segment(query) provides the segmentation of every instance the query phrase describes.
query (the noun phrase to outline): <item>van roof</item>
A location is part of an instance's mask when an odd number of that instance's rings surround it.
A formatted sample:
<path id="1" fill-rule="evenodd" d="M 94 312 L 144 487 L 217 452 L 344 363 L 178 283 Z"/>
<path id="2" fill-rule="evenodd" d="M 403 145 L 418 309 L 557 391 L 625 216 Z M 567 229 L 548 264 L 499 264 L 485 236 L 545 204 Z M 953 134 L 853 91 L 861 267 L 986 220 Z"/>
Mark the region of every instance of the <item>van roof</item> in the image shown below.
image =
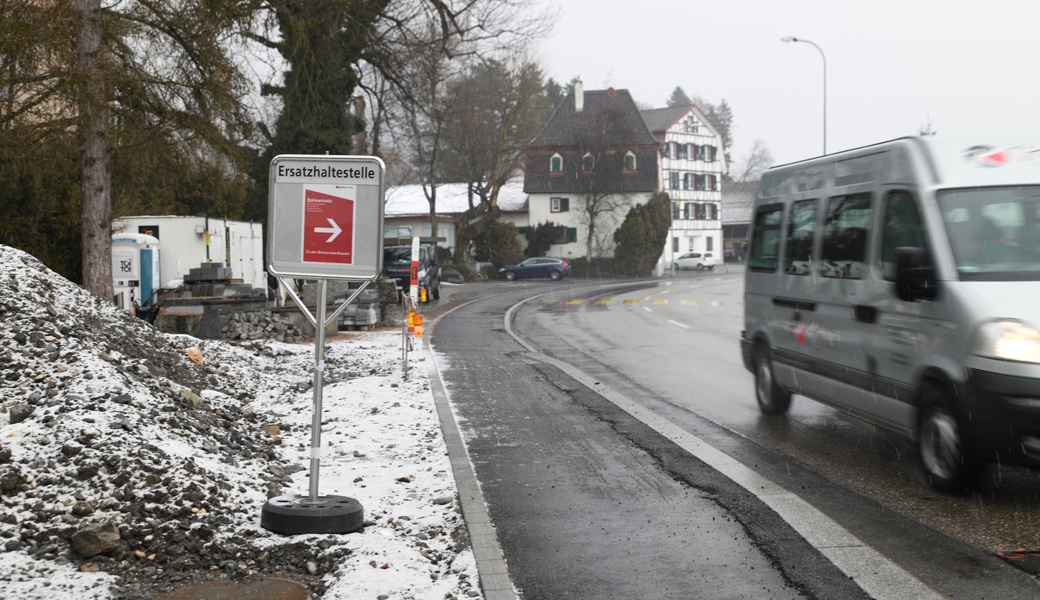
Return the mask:
<path id="1" fill-rule="evenodd" d="M 827 187 L 842 187 L 841 179 L 854 183 L 870 181 L 883 175 L 877 169 L 884 170 L 885 183 L 911 183 L 905 179 L 914 177 L 913 172 L 900 156 L 898 160 L 882 161 L 880 156 L 890 150 L 906 152 L 919 157 L 922 161 L 920 172 L 929 178 L 922 184 L 946 187 L 960 187 L 1035 184 L 1040 184 L 1040 142 L 1030 140 L 1002 137 L 952 138 L 910 136 L 774 167 L 763 174 L 761 195 L 774 195 L 768 190 L 782 187 L 779 180 L 788 183 L 791 178 L 810 179 L 827 179 Z"/>

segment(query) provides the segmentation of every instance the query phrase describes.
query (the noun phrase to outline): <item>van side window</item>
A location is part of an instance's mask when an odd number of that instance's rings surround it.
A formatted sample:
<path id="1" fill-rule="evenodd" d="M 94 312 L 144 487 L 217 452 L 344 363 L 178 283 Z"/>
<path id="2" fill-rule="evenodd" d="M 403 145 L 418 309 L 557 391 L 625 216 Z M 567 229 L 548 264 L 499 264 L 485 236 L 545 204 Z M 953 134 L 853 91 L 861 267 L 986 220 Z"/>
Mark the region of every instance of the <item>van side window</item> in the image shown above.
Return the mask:
<path id="1" fill-rule="evenodd" d="M 778 263 L 780 234 L 783 208 L 783 204 L 773 204 L 760 207 L 755 216 L 751 238 L 750 256 L 748 264 L 751 271 L 772 272 L 776 271 Z"/>
<path id="2" fill-rule="evenodd" d="M 929 248 L 919 207 L 912 194 L 903 190 L 890 191 L 885 200 L 879 263 L 883 278 L 892 282 L 895 278 L 895 249 L 899 247 L 910 247 Z"/>
<path id="3" fill-rule="evenodd" d="M 839 196 L 828 199 L 825 215 L 820 273 L 823 277 L 854 279 L 864 278 L 866 272 L 867 237 L 870 230 L 872 213 L 871 198 L 869 193 Z"/>
<path id="4" fill-rule="evenodd" d="M 817 200 L 804 200 L 793 203 L 788 220 L 787 231 L 787 241 L 784 266 L 785 273 L 793 275 L 809 275 L 811 271 L 811 257 L 814 243 L 817 208 Z"/>

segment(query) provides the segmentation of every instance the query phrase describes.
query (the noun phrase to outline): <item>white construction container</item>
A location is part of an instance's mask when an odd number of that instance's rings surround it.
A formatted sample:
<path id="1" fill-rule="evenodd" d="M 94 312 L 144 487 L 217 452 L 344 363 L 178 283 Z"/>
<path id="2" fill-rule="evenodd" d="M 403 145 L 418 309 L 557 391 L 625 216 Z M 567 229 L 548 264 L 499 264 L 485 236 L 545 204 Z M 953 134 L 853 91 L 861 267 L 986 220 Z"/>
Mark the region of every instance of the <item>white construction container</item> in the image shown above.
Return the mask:
<path id="1" fill-rule="evenodd" d="M 262 224 L 208 217 L 163 216 L 133 216 L 116 219 L 113 226 L 113 233 L 138 233 L 153 236 L 162 244 L 161 269 L 163 287 L 177 287 L 192 268 L 199 268 L 202 263 L 220 262 L 231 269 L 232 279 L 239 280 L 250 285 L 255 289 L 267 290 L 267 276 L 264 266 L 263 242 L 264 238 Z"/>

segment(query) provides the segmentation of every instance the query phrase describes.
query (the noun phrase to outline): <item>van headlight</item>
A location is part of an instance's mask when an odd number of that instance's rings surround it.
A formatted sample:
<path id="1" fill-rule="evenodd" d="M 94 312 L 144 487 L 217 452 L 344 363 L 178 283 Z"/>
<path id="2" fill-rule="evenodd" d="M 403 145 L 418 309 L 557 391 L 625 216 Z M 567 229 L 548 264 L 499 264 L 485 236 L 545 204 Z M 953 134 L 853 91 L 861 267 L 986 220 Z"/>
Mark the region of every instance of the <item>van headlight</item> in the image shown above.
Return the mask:
<path id="1" fill-rule="evenodd" d="M 971 347 L 972 354 L 984 357 L 1011 361 L 1033 363 L 1040 363 L 1040 333 L 1033 327 L 1019 321 L 1004 320 L 982 323 L 977 327 L 972 338 Z"/>

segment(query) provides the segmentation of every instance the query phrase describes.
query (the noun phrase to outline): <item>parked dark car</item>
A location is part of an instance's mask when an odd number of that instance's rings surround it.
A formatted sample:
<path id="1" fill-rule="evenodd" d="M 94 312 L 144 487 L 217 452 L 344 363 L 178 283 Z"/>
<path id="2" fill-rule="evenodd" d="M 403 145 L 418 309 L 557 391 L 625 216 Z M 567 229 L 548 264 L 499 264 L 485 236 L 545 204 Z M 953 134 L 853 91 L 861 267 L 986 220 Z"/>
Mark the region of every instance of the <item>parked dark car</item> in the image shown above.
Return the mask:
<path id="1" fill-rule="evenodd" d="M 732 248 L 724 250 L 724 262 L 741 262 L 743 259 L 743 251 L 737 248 Z"/>
<path id="2" fill-rule="evenodd" d="M 499 269 L 497 276 L 502 279 L 511 281 L 516 279 L 529 278 L 548 278 L 552 280 L 559 280 L 570 275 L 571 271 L 569 263 L 565 260 L 560 258 L 540 257 L 526 259 L 521 264 L 505 266 Z"/>
<path id="3" fill-rule="evenodd" d="M 387 246 L 383 248 L 383 276 L 395 279 L 399 295 L 407 294 L 411 284 L 411 272 L 412 250 L 411 245 Z M 439 299 L 440 293 L 440 268 L 437 263 L 435 247 L 427 246 L 420 246 L 418 262 L 418 285 L 421 290 L 426 290 L 426 300 Z M 420 291 L 420 301 L 422 296 Z"/>

